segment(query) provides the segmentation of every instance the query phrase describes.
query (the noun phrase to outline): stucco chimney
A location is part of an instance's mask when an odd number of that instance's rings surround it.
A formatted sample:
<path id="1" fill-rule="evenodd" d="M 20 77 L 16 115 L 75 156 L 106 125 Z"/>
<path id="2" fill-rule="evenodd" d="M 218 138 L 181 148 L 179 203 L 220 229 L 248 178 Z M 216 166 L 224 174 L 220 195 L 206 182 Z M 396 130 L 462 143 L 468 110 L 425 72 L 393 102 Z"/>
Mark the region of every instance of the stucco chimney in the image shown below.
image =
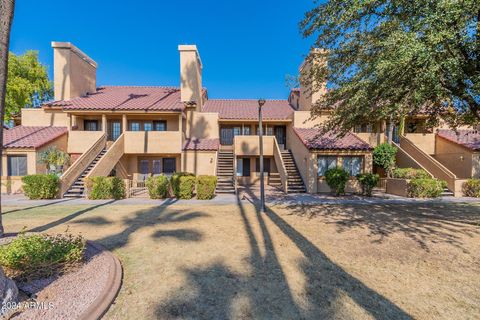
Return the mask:
<path id="1" fill-rule="evenodd" d="M 97 63 L 72 44 L 68 42 L 52 42 L 52 47 L 54 51 L 54 96 L 55 100 L 66 100 L 77 97 L 86 95 L 88 93 L 92 93 L 96 91 L 96 75 Z"/>
<path id="2" fill-rule="evenodd" d="M 202 63 L 196 45 L 179 45 L 178 48 L 180 55 L 180 79 L 181 97 L 181 101 L 187 103 L 195 103 L 198 110 L 203 105 L 202 88 Z"/>
<path id="3" fill-rule="evenodd" d="M 326 64 L 326 50 L 316 48 L 311 50 L 310 54 L 307 57 L 303 63 L 300 68 L 300 91 L 299 110 L 304 111 L 309 111 L 314 104 L 324 95 L 325 95 L 327 90 L 326 86 L 326 82 L 322 83 L 318 83 L 315 79 L 315 74 L 318 68 L 312 68 L 312 66 L 318 66 L 322 64 Z"/>

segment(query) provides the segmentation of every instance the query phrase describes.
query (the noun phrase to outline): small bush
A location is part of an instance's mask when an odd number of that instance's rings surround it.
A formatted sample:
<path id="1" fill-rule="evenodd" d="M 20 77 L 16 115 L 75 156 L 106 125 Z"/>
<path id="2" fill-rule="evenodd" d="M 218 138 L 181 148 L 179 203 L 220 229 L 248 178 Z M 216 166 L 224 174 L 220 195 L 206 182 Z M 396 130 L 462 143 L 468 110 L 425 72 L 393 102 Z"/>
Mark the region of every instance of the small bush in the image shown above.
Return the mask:
<path id="1" fill-rule="evenodd" d="M 170 180 L 171 185 L 173 193 L 176 198 L 183 199 L 190 199 L 193 197 L 193 193 L 195 185 L 195 175 L 191 173 L 183 172 L 179 172 L 173 174 Z"/>
<path id="2" fill-rule="evenodd" d="M 25 235 L 21 234 L 10 243 L 0 246 L 0 264 L 3 268 L 7 276 L 20 280 L 24 280 L 47 277 L 57 273 L 62 272 L 77 265 L 82 262 L 84 256 L 85 246 L 85 242 L 81 236 L 75 236 L 66 233 L 53 236 L 44 234 Z"/>
<path id="3" fill-rule="evenodd" d="M 109 177 L 99 176 L 97 177 L 92 177 L 85 180 L 85 185 L 87 192 L 87 197 L 94 200 L 107 199 L 116 199 L 116 200 L 125 198 L 125 185 L 122 179 L 115 177 Z"/>
<path id="4" fill-rule="evenodd" d="M 215 190 L 217 182 L 217 177 L 215 176 L 198 176 L 197 181 L 196 187 L 197 199 L 204 200 L 208 200 L 213 198 L 215 194 Z"/>
<path id="5" fill-rule="evenodd" d="M 360 183 L 362 187 L 362 194 L 363 194 L 369 197 L 372 196 L 372 192 L 374 187 L 379 183 L 380 178 L 378 174 L 368 173 L 364 173 L 366 174 L 361 174 L 357 175 L 357 178 Z"/>
<path id="6" fill-rule="evenodd" d="M 22 177 L 23 187 L 24 192 L 26 196 L 30 199 L 52 199 L 56 197 L 59 189 L 59 177 L 54 174 L 37 174 L 33 175 L 29 175 Z"/>
<path id="7" fill-rule="evenodd" d="M 462 189 L 464 196 L 471 197 L 480 197 L 480 179 L 469 179 L 463 184 Z"/>
<path id="8" fill-rule="evenodd" d="M 383 168 L 386 170 L 388 176 L 390 177 L 393 169 L 395 165 L 397 149 L 396 147 L 387 143 L 383 143 L 374 148 L 373 154 L 373 162 L 374 164 Z"/>
<path id="9" fill-rule="evenodd" d="M 170 185 L 168 177 L 164 175 L 158 175 L 160 176 L 155 176 L 147 178 L 146 185 L 148 189 L 150 199 L 163 199 L 167 197 L 168 195 L 169 189 L 169 185 Z"/>
<path id="10" fill-rule="evenodd" d="M 335 169 L 330 169 L 325 172 L 325 175 L 326 181 L 329 186 L 335 194 L 336 195 L 344 194 L 345 192 L 346 183 L 348 182 L 349 176 L 348 172 L 340 168 L 333 168 Z"/>
<path id="11" fill-rule="evenodd" d="M 431 178 L 426 179 L 414 179 L 410 181 L 407 185 L 407 195 L 412 198 L 435 198 L 440 196 L 446 186 L 446 182 L 444 181 Z"/>
<path id="12" fill-rule="evenodd" d="M 424 170 L 423 169 L 405 168 L 397 168 L 393 170 L 393 178 L 406 179 L 427 179 L 431 178 L 430 174 Z"/>

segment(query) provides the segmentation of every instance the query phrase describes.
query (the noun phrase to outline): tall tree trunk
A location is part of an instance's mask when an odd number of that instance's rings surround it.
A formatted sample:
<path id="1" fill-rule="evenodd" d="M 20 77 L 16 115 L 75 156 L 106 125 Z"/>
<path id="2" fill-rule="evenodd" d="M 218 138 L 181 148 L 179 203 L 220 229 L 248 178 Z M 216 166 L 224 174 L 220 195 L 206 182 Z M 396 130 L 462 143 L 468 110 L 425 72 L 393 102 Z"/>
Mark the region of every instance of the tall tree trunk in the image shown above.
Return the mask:
<path id="1" fill-rule="evenodd" d="M 393 135 L 394 125 L 393 120 L 391 117 L 388 124 L 388 133 L 387 131 L 388 144 L 392 144 L 393 140 Z"/>
<path id="2" fill-rule="evenodd" d="M 0 159 L 2 158 L 3 150 L 3 128 L 5 109 L 6 88 L 8 71 L 8 60 L 9 48 L 10 34 L 14 13 L 15 0 L 0 0 L 0 118 L 1 122 L 0 131 Z M 2 220 L 1 193 L 0 194 L 0 237 L 3 237 L 4 229 Z M 3 175 L 2 169 L 0 167 L 0 176 Z"/>

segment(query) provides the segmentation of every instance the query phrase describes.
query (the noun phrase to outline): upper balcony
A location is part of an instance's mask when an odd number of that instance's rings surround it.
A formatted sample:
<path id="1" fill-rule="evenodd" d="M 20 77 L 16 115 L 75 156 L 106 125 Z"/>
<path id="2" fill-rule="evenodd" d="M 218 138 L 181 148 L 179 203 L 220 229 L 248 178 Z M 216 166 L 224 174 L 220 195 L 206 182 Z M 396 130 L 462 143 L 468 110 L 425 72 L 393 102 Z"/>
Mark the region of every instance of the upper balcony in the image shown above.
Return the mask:
<path id="1" fill-rule="evenodd" d="M 178 131 L 127 131 L 124 133 L 125 137 L 125 153 L 130 154 L 157 154 L 161 153 L 176 154 L 181 153 L 182 149 L 182 132 Z"/>
<path id="2" fill-rule="evenodd" d="M 108 141 L 108 146 L 119 138 L 123 133 L 125 141 L 124 153 L 133 154 L 155 154 L 162 153 L 177 154 L 182 152 L 182 118 L 181 114 L 158 114 L 149 116 L 132 114 L 115 115 L 111 114 L 104 114 L 102 115 L 72 115 L 68 149 L 69 153 L 83 153 L 103 135 L 105 134 Z"/>
<path id="3" fill-rule="evenodd" d="M 236 156 L 260 156 L 260 138 L 257 134 L 256 136 L 251 135 L 249 136 L 234 136 L 234 152 Z M 275 136 L 263 136 L 263 154 L 266 156 L 273 156 L 274 152 Z"/>

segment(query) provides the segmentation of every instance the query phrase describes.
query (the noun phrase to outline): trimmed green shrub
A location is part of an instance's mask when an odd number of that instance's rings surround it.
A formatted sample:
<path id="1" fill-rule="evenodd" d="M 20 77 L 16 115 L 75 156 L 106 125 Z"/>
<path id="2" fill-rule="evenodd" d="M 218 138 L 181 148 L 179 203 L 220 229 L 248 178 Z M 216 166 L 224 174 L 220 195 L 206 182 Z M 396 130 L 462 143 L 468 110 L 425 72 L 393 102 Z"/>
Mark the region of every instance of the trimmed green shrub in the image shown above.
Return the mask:
<path id="1" fill-rule="evenodd" d="M 114 199 L 116 200 L 125 198 L 126 191 L 125 186 L 123 180 L 117 177 L 109 177 L 99 176 L 97 177 L 92 177 L 85 180 L 85 186 L 87 191 L 87 195 L 88 199 L 96 200 L 105 199 Z"/>
<path id="2" fill-rule="evenodd" d="M 397 168 L 393 170 L 393 178 L 406 179 L 427 179 L 431 178 L 430 174 L 424 170 L 423 169 L 405 168 Z"/>
<path id="3" fill-rule="evenodd" d="M 379 183 L 380 177 L 378 174 L 368 173 L 363 173 L 365 174 L 361 174 L 357 175 L 357 178 L 362 187 L 362 194 L 363 194 L 369 197 L 372 196 L 372 192 L 374 187 Z"/>
<path id="4" fill-rule="evenodd" d="M 344 194 L 345 192 L 346 183 L 348 182 L 349 176 L 348 172 L 347 172 L 341 168 L 333 168 L 335 169 L 330 169 L 325 172 L 325 175 L 326 181 L 328 185 L 337 196 L 341 194 Z"/>
<path id="5" fill-rule="evenodd" d="M 217 182 L 217 177 L 215 176 L 198 176 L 197 180 L 196 189 L 197 199 L 204 200 L 208 200 L 213 198 L 215 194 L 215 190 Z"/>
<path id="6" fill-rule="evenodd" d="M 431 178 L 425 179 L 414 179 L 410 181 L 407 185 L 407 193 L 408 197 L 415 198 L 435 198 L 440 196 L 446 186 L 446 182 L 442 180 L 439 180 Z"/>
<path id="7" fill-rule="evenodd" d="M 160 175 L 158 176 L 153 176 L 148 178 L 146 182 L 146 185 L 148 189 L 149 197 L 152 199 L 163 199 L 167 197 L 169 192 L 169 185 L 170 185 L 168 177 L 164 175 Z"/>
<path id="8" fill-rule="evenodd" d="M 52 199 L 56 197 L 59 190 L 59 184 L 60 180 L 58 176 L 54 174 L 37 174 L 33 175 L 29 175 L 22 177 L 23 187 L 24 192 L 26 196 L 30 199 Z"/>
<path id="9" fill-rule="evenodd" d="M 392 173 L 393 168 L 395 167 L 396 155 L 397 151 L 398 151 L 396 147 L 390 144 L 386 143 L 382 143 L 376 147 L 373 152 L 373 163 L 378 166 L 384 168 L 386 172 L 388 177 L 390 177 Z"/>
<path id="10" fill-rule="evenodd" d="M 173 193 L 176 198 L 183 199 L 190 199 L 193 197 L 193 193 L 195 185 L 195 175 L 191 173 L 185 172 L 177 172 L 179 173 L 174 173 L 171 177 L 170 181 L 172 188 Z"/>
<path id="11" fill-rule="evenodd" d="M 80 236 L 76 236 L 67 233 L 55 235 L 38 234 L 28 235 L 20 234 L 17 238 L 7 244 L 0 246 L 0 264 L 3 268 L 7 276 L 21 280 L 25 280 L 46 277 L 63 272 L 81 263 L 84 257 L 85 245 L 84 239 Z"/>
<path id="12" fill-rule="evenodd" d="M 480 197 L 480 179 L 469 179 L 463 184 L 462 189 L 464 196 L 471 197 Z"/>

